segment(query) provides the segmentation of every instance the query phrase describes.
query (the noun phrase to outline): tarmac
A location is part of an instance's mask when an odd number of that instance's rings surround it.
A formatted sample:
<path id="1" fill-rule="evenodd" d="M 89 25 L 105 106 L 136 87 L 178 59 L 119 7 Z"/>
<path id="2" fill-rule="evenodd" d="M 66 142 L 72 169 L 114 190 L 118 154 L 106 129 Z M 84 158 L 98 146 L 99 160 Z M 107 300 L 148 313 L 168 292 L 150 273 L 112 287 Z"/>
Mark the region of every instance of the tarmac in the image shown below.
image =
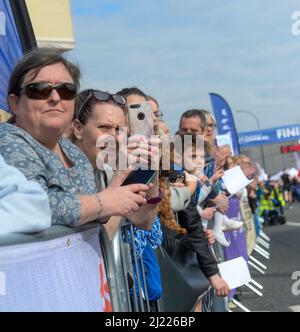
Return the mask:
<path id="1" fill-rule="evenodd" d="M 260 297 L 244 285 L 241 289 L 238 300 L 249 310 L 253 312 L 300 312 L 300 203 L 294 203 L 291 209 L 286 209 L 284 213 L 286 218 L 286 224 L 282 225 L 266 226 L 263 230 L 270 238 L 270 258 L 269 260 L 256 253 L 251 254 L 267 267 L 265 276 L 251 267 L 250 270 L 252 278 L 257 282 L 263 286 L 262 290 L 257 289 L 264 294 Z M 238 307 L 232 311 L 241 311 Z"/>

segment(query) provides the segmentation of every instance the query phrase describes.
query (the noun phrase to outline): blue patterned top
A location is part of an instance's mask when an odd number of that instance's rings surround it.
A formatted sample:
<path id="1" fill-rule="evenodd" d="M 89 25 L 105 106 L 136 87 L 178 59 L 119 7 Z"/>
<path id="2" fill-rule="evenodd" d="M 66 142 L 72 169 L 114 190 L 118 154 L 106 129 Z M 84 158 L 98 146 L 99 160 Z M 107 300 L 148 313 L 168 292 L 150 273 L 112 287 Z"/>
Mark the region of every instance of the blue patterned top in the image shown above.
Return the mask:
<path id="1" fill-rule="evenodd" d="M 157 216 L 156 216 L 153 224 L 151 229 L 149 231 L 145 230 L 139 229 L 135 226 L 133 226 L 136 254 L 138 259 L 140 258 L 143 252 L 147 245 L 148 241 L 153 249 L 157 248 L 162 244 L 163 236 L 159 217 Z M 129 243 L 132 243 L 131 237 L 131 233 L 129 227 L 130 227 L 128 224 L 127 229 L 127 234 Z M 123 234 L 123 241 L 125 238 L 125 234 Z"/>
<path id="2" fill-rule="evenodd" d="M 20 128 L 3 122 L 0 126 L 0 153 L 8 164 L 16 167 L 24 174 L 27 179 L 37 181 L 47 193 L 49 198 L 52 215 L 52 224 L 75 225 L 80 219 L 80 202 L 77 194 L 85 195 L 92 194 L 96 192 L 94 176 L 92 166 L 84 154 L 74 145 L 69 140 L 62 137 L 59 142 L 61 148 L 73 165 L 71 168 L 67 169 L 56 154 L 42 145 L 28 133 Z"/>

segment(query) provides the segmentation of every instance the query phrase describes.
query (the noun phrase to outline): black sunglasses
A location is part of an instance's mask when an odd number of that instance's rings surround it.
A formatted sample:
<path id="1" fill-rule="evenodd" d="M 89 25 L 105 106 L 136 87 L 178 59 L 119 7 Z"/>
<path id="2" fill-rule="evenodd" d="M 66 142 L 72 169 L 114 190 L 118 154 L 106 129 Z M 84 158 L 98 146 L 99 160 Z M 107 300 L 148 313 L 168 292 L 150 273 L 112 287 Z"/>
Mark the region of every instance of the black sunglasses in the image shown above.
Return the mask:
<path id="1" fill-rule="evenodd" d="M 107 101 L 110 99 L 111 99 L 116 103 L 122 106 L 125 106 L 126 102 L 125 96 L 124 98 L 123 96 L 116 94 L 112 94 L 98 90 L 89 90 L 89 94 L 80 106 L 80 107 L 76 113 L 78 118 L 82 110 L 87 103 L 91 98 L 95 98 L 98 101 Z"/>
<path id="2" fill-rule="evenodd" d="M 48 99 L 54 89 L 56 90 L 61 99 L 66 100 L 71 100 L 75 98 L 77 93 L 77 89 L 73 83 L 62 82 L 55 85 L 50 84 L 52 83 L 44 82 L 38 82 L 34 83 L 31 83 L 27 85 L 19 90 L 19 95 L 26 94 L 27 97 L 31 99 L 41 100 Z"/>

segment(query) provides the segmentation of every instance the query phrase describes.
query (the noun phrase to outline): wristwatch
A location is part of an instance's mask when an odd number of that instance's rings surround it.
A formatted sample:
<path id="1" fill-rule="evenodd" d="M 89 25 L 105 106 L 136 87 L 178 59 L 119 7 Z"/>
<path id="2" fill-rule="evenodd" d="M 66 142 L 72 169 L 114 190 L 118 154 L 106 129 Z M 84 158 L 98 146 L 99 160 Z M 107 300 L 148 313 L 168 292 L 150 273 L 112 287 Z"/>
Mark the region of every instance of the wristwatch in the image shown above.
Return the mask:
<path id="1" fill-rule="evenodd" d="M 159 195 L 155 197 L 147 198 L 147 204 L 156 204 L 160 203 L 163 197 L 163 193 L 161 189 L 159 189 Z"/>

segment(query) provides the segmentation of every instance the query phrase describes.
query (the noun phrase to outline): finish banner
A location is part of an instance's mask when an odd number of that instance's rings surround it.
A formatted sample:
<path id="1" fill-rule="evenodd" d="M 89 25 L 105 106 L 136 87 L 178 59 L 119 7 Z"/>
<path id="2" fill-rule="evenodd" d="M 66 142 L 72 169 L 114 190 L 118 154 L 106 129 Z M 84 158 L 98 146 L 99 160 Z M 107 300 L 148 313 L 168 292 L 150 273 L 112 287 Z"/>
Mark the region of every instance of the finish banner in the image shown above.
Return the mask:
<path id="1" fill-rule="evenodd" d="M 300 140 L 300 125 L 291 125 L 289 126 L 275 127 L 275 128 L 259 130 L 255 131 L 243 132 L 238 133 L 239 142 L 240 146 L 244 148 L 262 145 L 269 144 L 273 144 L 280 143 L 297 140 Z"/>

